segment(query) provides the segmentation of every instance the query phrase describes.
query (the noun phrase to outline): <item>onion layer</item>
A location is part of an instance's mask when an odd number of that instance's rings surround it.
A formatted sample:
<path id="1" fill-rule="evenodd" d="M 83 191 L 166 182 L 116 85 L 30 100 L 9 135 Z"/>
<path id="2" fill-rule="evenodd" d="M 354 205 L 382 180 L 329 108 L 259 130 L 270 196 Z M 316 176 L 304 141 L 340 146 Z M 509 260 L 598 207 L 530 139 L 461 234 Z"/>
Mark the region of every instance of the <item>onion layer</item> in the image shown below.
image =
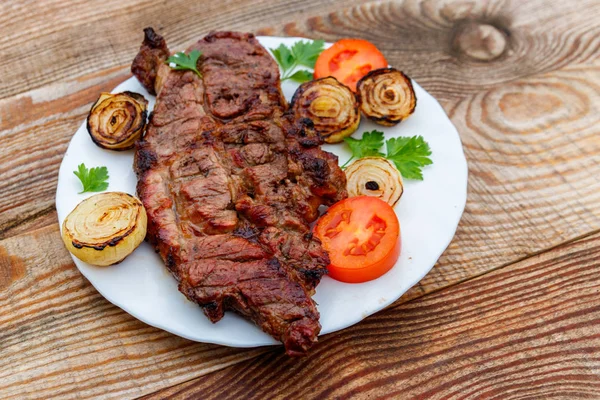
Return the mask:
<path id="1" fill-rule="evenodd" d="M 393 206 L 398 202 L 403 192 L 403 181 L 400 173 L 391 161 L 378 157 L 366 157 L 354 161 L 345 171 L 347 179 L 347 188 L 349 197 L 361 196 L 364 195 L 378 198 Z"/>
<path id="2" fill-rule="evenodd" d="M 416 106 L 416 96 L 410 78 L 400 71 L 392 68 L 384 68 L 371 71 L 360 80 L 357 85 L 357 90 L 362 112 L 376 123 L 387 126 L 392 126 L 400 122 L 405 119 L 413 113 Z"/>
<path id="3" fill-rule="evenodd" d="M 140 138 L 144 130 L 146 123 L 148 101 L 142 95 L 132 92 L 124 92 L 119 94 L 102 93 L 91 109 L 87 119 L 87 125 L 88 131 L 93 141 L 100 147 L 113 150 L 125 150 L 133 147 L 136 140 Z"/>
<path id="4" fill-rule="evenodd" d="M 147 215 L 141 202 L 136 198 L 126 193 L 118 192 L 105 192 L 90 197 L 82 201 L 65 219 L 62 226 L 62 236 L 64 244 L 71 253 L 81 260 L 94 265 L 107 266 L 121 261 L 132 252 L 145 238 L 147 226 Z"/>
<path id="5" fill-rule="evenodd" d="M 337 143 L 353 133 L 358 127 L 360 120 L 359 106 L 354 93 L 347 87 L 332 77 L 327 77 L 302 84 L 293 96 L 291 108 L 297 120 L 307 118 L 313 122 L 315 131 L 319 133 L 327 143 Z"/>

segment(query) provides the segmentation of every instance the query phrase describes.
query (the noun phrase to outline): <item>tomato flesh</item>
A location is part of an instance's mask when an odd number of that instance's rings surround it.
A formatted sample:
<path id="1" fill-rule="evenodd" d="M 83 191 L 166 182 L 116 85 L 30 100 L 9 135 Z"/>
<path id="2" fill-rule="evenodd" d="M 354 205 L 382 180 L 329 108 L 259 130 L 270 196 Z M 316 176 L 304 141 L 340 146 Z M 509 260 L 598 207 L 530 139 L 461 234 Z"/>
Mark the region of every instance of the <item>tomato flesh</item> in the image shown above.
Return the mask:
<path id="1" fill-rule="evenodd" d="M 330 258 L 329 274 L 332 278 L 345 282 L 354 283 L 363 282 L 374 279 L 384 274 L 394 266 L 400 254 L 401 243 L 400 238 L 400 226 L 393 208 L 380 199 L 368 196 L 360 196 L 344 200 L 333 205 L 318 221 L 315 230 Z"/>
<path id="2" fill-rule="evenodd" d="M 332 76 L 356 92 L 356 83 L 365 75 L 373 69 L 384 68 L 389 65 L 382 53 L 371 43 L 365 40 L 359 39 L 342 39 L 321 53 L 316 62 L 314 74 L 315 79 Z"/>

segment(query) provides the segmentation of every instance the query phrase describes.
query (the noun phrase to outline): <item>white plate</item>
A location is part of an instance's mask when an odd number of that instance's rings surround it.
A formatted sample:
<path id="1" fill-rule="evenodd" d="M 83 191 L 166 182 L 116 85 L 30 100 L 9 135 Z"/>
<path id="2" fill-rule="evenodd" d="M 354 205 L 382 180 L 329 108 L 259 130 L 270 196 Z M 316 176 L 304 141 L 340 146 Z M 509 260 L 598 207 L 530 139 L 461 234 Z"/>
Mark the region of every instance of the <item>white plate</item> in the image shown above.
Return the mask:
<path id="1" fill-rule="evenodd" d="M 467 165 L 458 133 L 437 101 L 417 84 L 413 82 L 418 101 L 415 113 L 396 127 L 382 127 L 364 120 L 354 136 L 360 138 L 364 131 L 378 129 L 385 132 L 386 137 L 421 135 L 431 144 L 433 165 L 424 168 L 424 181 L 406 181 L 403 197 L 395 209 L 401 223 L 402 253 L 395 267 L 379 279 L 361 284 L 342 283 L 325 276 L 318 287 L 314 297 L 321 315 L 322 334 L 334 332 L 352 325 L 391 304 L 428 273 L 452 239 L 465 206 L 467 183 Z M 176 283 L 149 244 L 144 243 L 119 265 L 98 268 L 72 257 L 81 272 L 106 299 L 146 323 L 191 340 L 240 347 L 251 347 L 278 343 L 250 322 L 230 312 L 218 323 L 212 324 L 197 305 L 189 301 L 178 291 Z M 73 172 L 82 161 L 88 167 L 106 165 L 109 171 L 109 190 L 135 194 L 136 178 L 132 168 L 133 151 L 117 152 L 101 149 L 90 140 L 84 121 L 72 139 L 61 165 L 56 196 L 56 205 L 60 224 L 79 202 L 94 193 L 78 194 L 81 185 Z M 154 98 L 148 94 L 134 77 L 117 86 L 113 92 L 130 91 L 141 93 L 148 99 L 150 110 L 154 105 Z M 259 41 L 267 48 L 276 48 L 281 42 L 291 46 L 298 38 L 258 37 Z M 342 164 L 350 156 L 345 144 L 323 146 L 327 150 L 338 155 Z M 298 84 L 285 81 L 282 88 L 289 101 Z"/>

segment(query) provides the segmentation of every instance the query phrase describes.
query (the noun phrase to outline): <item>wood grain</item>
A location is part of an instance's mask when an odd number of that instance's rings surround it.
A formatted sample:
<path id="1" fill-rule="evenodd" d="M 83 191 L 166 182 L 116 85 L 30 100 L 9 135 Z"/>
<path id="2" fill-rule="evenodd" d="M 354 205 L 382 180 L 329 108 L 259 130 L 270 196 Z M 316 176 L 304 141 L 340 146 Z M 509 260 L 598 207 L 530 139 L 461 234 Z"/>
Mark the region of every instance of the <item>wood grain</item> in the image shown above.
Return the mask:
<path id="1" fill-rule="evenodd" d="M 104 299 L 76 269 L 68 253 L 61 244 L 57 225 L 52 225 L 27 236 L 19 236 L 0 241 L 0 363 L 0 399 L 48 398 L 131 398 L 199 376 L 260 354 L 262 349 L 245 350 L 191 342 L 140 322 Z"/>
<path id="2" fill-rule="evenodd" d="M 161 1 L 104 1 L 101 5 L 91 2 L 67 2 L 52 0 L 44 3 L 44 7 L 33 7 L 25 2 L 10 0 L 10 13 L 0 13 L 0 95 L 0 148 L 5 149 L 0 154 L 0 228 L 0 238 L 4 238 L 23 230 L 20 225 L 38 226 L 30 222 L 52 212 L 59 165 L 72 135 L 84 120 L 92 103 L 102 91 L 108 91 L 130 76 L 129 66 L 141 43 L 143 27 L 154 25 L 167 39 L 172 49 L 185 47 L 212 29 L 255 30 L 267 21 L 278 21 L 281 25 L 310 10 L 314 13 L 329 12 L 337 7 L 335 2 L 309 1 L 237 1 L 215 2 L 180 1 L 170 3 L 168 7 Z M 362 1 L 352 0 L 343 2 L 347 7 Z M 15 65 L 33 65 L 33 68 L 15 68 Z"/>
<path id="3" fill-rule="evenodd" d="M 465 279 L 553 247 L 561 243 L 600 229 L 600 116 L 595 110 L 600 109 L 600 64 L 568 67 L 561 70 L 514 81 L 468 97 L 458 102 L 445 104 L 447 112 L 460 133 L 469 166 L 468 202 L 457 235 L 434 269 L 421 283 L 428 286 L 440 286 Z"/>
<path id="4" fill-rule="evenodd" d="M 550 138 L 545 151 L 561 152 L 562 148 L 556 147 L 554 138 L 566 140 L 565 132 L 580 129 L 581 122 L 589 124 L 585 136 L 572 135 L 574 143 L 568 143 L 570 149 L 562 168 L 573 168 L 582 154 L 572 153 L 577 147 L 589 152 L 598 145 L 590 136 L 589 131 L 597 119 L 591 110 L 598 105 L 598 96 L 585 86 L 598 86 L 596 63 L 591 63 L 597 56 L 598 51 L 588 54 L 590 49 L 596 49 L 597 35 L 590 38 L 586 20 L 594 14 L 596 1 L 590 5 L 590 13 L 573 13 L 570 6 L 562 3 L 550 8 L 545 7 L 536 18 L 529 18 L 524 5 L 492 2 L 470 6 L 451 3 L 446 7 L 441 3 L 424 2 L 418 6 L 413 2 L 392 3 L 380 2 L 330 14 L 328 18 L 308 18 L 306 24 L 312 31 L 294 32 L 291 25 L 279 24 L 285 33 L 317 36 L 358 34 L 373 35 L 383 16 L 395 16 L 389 21 L 406 22 L 421 15 L 420 27 L 432 30 L 428 35 L 419 31 L 419 38 L 429 38 L 418 48 L 413 48 L 413 43 L 421 43 L 407 32 L 397 32 L 402 41 L 392 41 L 396 48 L 414 55 L 420 54 L 424 57 L 433 57 L 428 42 L 442 47 L 441 38 L 455 35 L 451 22 L 484 20 L 492 22 L 494 13 L 514 12 L 511 26 L 524 32 L 542 32 L 537 27 L 540 23 L 551 24 L 554 43 L 585 43 L 585 47 L 559 46 L 570 51 L 585 49 L 581 56 L 565 55 L 569 62 L 586 62 L 584 71 L 586 82 L 575 80 L 577 88 L 568 90 L 575 102 L 559 126 L 548 123 L 562 117 L 560 97 L 554 96 L 555 103 L 537 104 L 536 129 L 549 129 L 543 134 Z M 58 166 L 69 139 L 100 90 L 108 89 L 126 76 L 126 65 L 99 73 L 94 72 L 48 89 L 41 89 L 0 101 L 0 146 L 15 151 L 2 154 L 0 173 L 4 178 L 0 184 L 0 190 L 4 195 L 0 200 L 0 237 L 7 237 L 20 225 L 52 211 Z M 477 132 L 488 128 L 489 122 L 500 136 L 503 128 L 510 129 L 518 133 L 519 125 L 509 118 L 523 118 L 528 110 L 508 104 L 528 100 L 523 97 L 508 95 L 502 104 L 491 101 L 481 103 L 476 94 L 457 99 L 443 101 L 468 146 L 478 146 L 476 157 L 488 157 L 486 150 L 498 144 L 496 140 Z M 584 188 L 585 193 L 571 191 L 563 206 L 569 208 L 575 200 L 580 204 L 565 221 L 551 222 L 551 230 L 558 231 L 549 239 L 537 238 L 544 243 L 533 242 L 510 247 L 509 257 L 493 263 L 497 266 L 531 253 L 554 246 L 566 239 L 573 238 L 598 227 L 595 191 L 593 182 L 589 189 Z M 523 166 L 532 161 L 532 155 L 517 151 L 508 159 L 499 159 L 505 153 L 498 153 L 494 159 L 483 162 L 478 159 L 471 160 L 471 153 L 467 151 L 471 166 L 471 177 L 480 177 L 483 185 L 509 163 L 517 174 L 510 177 L 522 180 L 527 178 L 528 170 Z M 515 71 L 514 65 L 541 64 L 534 60 L 500 58 L 487 63 L 448 58 L 449 65 L 458 63 L 463 69 L 461 74 L 471 81 L 488 87 L 490 81 L 480 80 L 490 75 L 494 64 L 506 62 Z M 487 235 L 485 227 L 508 223 L 516 230 L 528 220 L 506 220 L 510 210 L 493 210 L 492 214 L 504 213 L 503 220 L 490 219 L 484 204 L 482 209 L 474 210 L 474 228 L 480 238 Z M 544 90 L 551 91 L 560 84 L 558 76 L 549 75 L 541 86 L 520 78 L 512 88 L 526 83 L 531 96 L 542 99 Z M 563 180 L 561 170 L 553 167 L 554 159 L 550 157 L 536 159 L 534 167 L 540 166 L 557 182 Z M 419 71 L 429 71 L 436 76 L 445 79 L 445 74 L 435 69 L 437 65 L 418 59 L 414 65 L 419 65 Z M 512 197 L 510 203 L 516 205 L 522 194 L 511 192 L 519 182 L 503 184 L 502 191 Z M 485 116 L 477 130 L 465 125 L 467 113 Z M 591 208 L 582 219 L 583 224 L 573 224 L 573 217 L 583 208 Z M 444 93 L 420 78 L 417 72 L 417 78 L 433 93 L 443 98 Z M 373 26 L 368 31 L 349 31 L 348 21 L 354 20 L 353 26 Z M 402 54 L 396 55 L 390 49 L 390 59 L 397 59 L 399 66 L 410 60 Z M 544 49 L 549 38 L 542 36 L 532 41 Z M 465 82 L 451 89 L 460 97 Z M 571 29 L 564 21 L 571 21 L 576 18 L 583 18 Z M 372 39 L 382 46 L 390 46 L 381 36 Z M 490 257 L 490 252 L 482 252 L 479 262 Z M 529 196 L 539 196 L 539 190 L 532 190 Z M 537 232 L 545 232 L 546 220 Z M 492 88 L 478 93 L 497 93 Z M 467 261 L 462 254 L 452 258 Z M 516 74 L 502 79 L 509 80 L 521 75 Z M 572 107 L 584 107 L 580 114 Z M 454 57 L 452 52 L 446 48 L 448 57 Z M 467 211 L 470 215 L 472 205 L 470 201 Z M 527 57 L 533 57 L 530 51 L 525 51 Z M 527 75 L 535 71 L 524 71 L 522 75 Z M 529 230 L 538 229 L 530 223 Z M 39 143 L 39 137 L 45 137 L 43 143 Z M 500 107 L 506 108 L 501 112 L 495 112 Z M 426 23 L 430 19 L 439 24 Z M 446 30 L 436 31 L 443 25 Z M 473 40 L 471 36 L 465 50 Z M 557 27 L 566 29 L 563 34 Z M 497 89 L 506 85 L 496 84 Z M 593 165 L 590 174 L 595 174 Z"/>
<path id="5" fill-rule="evenodd" d="M 444 399 L 596 398 L 600 396 L 600 280 L 600 235 L 596 234 L 481 277 L 387 310 L 339 333 L 327 335 L 306 359 L 291 360 L 279 351 L 271 351 L 259 357 L 148 396 L 143 399 L 231 399 L 244 398 L 269 399 L 290 398 L 313 399 L 336 398 L 370 399 L 377 398 Z"/>
<path id="6" fill-rule="evenodd" d="M 179 393 L 180 397 L 250 396 L 327 397 L 438 397 L 537 398 L 598 398 L 598 305 L 597 294 L 598 234 L 570 245 L 561 244 L 600 231 L 600 116 L 600 24 L 600 2 L 470 0 L 342 1 L 227 0 L 222 2 L 111 0 L 98 2 L 48 0 L 43 7 L 25 0 L 8 0 L 0 17 L 0 180 L 0 398 L 130 398 L 186 381 L 264 353 L 267 349 L 239 350 L 193 343 L 145 325 L 104 300 L 75 268 L 60 241 L 54 205 L 58 168 L 69 141 L 101 90 L 109 90 L 129 77 L 128 66 L 139 45 L 141 28 L 155 25 L 173 48 L 182 48 L 211 29 L 247 29 L 262 34 L 298 35 L 331 40 L 351 36 L 366 37 L 382 49 L 390 63 L 405 70 L 439 100 L 459 130 L 470 167 L 468 204 L 455 239 L 430 274 L 389 309 L 348 330 L 328 336 L 309 358 L 295 364 L 275 352 L 163 392 L 154 398 Z M 524 258 L 519 265 L 502 268 Z"/>
<path id="7" fill-rule="evenodd" d="M 183 47 L 208 30 L 231 25 L 231 29 L 256 29 L 256 19 L 269 15 L 280 23 L 261 30 L 266 33 L 305 35 L 333 40 L 343 36 L 367 37 L 383 49 L 392 64 L 400 66 L 440 99 L 455 99 L 469 92 L 541 71 L 559 68 L 569 63 L 583 63 L 597 58 L 600 34 L 594 16 L 600 13 L 597 1 L 575 5 L 561 1 L 553 7 L 542 7 L 534 1 L 524 4 L 510 2 L 446 3 L 405 1 L 367 3 L 353 8 L 347 1 L 345 10 L 333 12 L 335 5 L 315 8 L 318 2 L 290 3 L 286 8 L 276 2 L 261 2 L 257 4 L 236 3 L 235 7 L 224 5 L 219 13 L 211 13 L 210 5 L 188 2 L 164 9 L 151 2 L 120 2 L 107 1 L 101 14 L 92 3 L 68 4 L 50 1 L 48 8 L 27 9 L 21 2 L 16 2 L 10 19 L 0 29 L 0 49 L 8 54 L 0 63 L 0 74 L 3 78 L 0 96 L 8 97 L 0 101 L 0 146 L 9 150 L 1 160 L 3 178 L 0 189 L 5 194 L 0 201 L 0 236 L 7 237 L 12 229 L 51 210 L 59 163 L 68 141 L 99 91 L 109 89 L 128 76 L 127 67 L 139 44 L 141 27 L 150 24 L 158 25 L 174 47 Z M 473 36 L 462 44 L 464 22 L 495 27 L 508 37 L 503 55 L 488 62 L 472 59 Z M 24 62 L 34 55 L 37 63 L 33 74 L 29 70 L 25 80 L 23 69 L 12 68 L 11 58 Z M 305 16 L 302 22 L 292 16 L 312 9 L 318 16 Z M 59 19 L 48 26 L 47 13 L 52 13 Z M 243 20 L 232 22 L 232 14 L 244 15 Z M 63 82 L 34 89 L 51 81 Z M 35 52 L 30 45 L 43 50 L 42 56 Z M 590 12 L 575 13 L 583 6 Z M 87 18 L 87 30 L 79 29 Z M 534 19 L 530 11 L 537 6 Z M 47 46 L 38 41 L 52 41 Z M 24 144 L 36 144 L 32 149 Z"/>
<path id="8" fill-rule="evenodd" d="M 591 63 L 598 59 L 600 46 L 600 26 L 597 22 L 600 14 L 600 2 L 596 0 L 578 2 L 501 0 L 493 1 L 468 1 L 407 0 L 371 2 L 287 24 L 283 29 L 271 29 L 268 34 L 304 36 L 334 41 L 342 37 L 360 37 L 370 40 L 382 50 L 391 64 L 401 69 L 415 79 L 439 100 L 454 100 L 490 87 L 528 76 L 560 69 L 569 65 Z"/>
<path id="9" fill-rule="evenodd" d="M 313 15 L 330 12 L 342 5 L 347 7 L 364 2 L 359 0 L 324 2 L 320 0 L 293 1 L 279 0 L 248 0 L 202 1 L 180 0 L 170 1 L 167 5 L 164 1 L 122 0 L 107 0 L 97 3 L 78 0 L 74 1 L 50 0 L 44 2 L 44 7 L 33 7 L 33 2 L 8 0 L 9 12 L 0 14 L 0 53 L 4 55 L 0 61 L 0 74 L 2 81 L 0 88 L 0 98 L 4 98 L 45 86 L 54 82 L 68 80 L 130 64 L 141 43 L 143 28 L 151 25 L 167 38 L 171 49 L 184 48 L 211 30 L 254 30 L 267 24 L 283 24 L 296 19 L 309 11 Z M 13 68 L 17 62 L 22 65 L 32 65 L 36 68 Z"/>
<path id="10" fill-rule="evenodd" d="M 180 1 L 165 9 L 159 2 L 123 1 L 105 1 L 100 9 L 97 4 L 86 2 L 70 3 L 50 1 L 47 7 L 28 7 L 22 2 L 15 1 L 11 13 L 0 16 L 0 51 L 4 56 L 0 62 L 0 147 L 10 149 L 1 160 L 0 174 L 5 177 L 0 184 L 0 191 L 7 194 L 0 201 L 0 236 L 8 237 L 11 229 L 51 210 L 59 162 L 70 138 L 100 90 L 110 89 L 128 76 L 128 66 L 139 45 L 141 28 L 153 24 L 165 35 L 173 48 L 182 48 L 211 29 L 246 29 L 268 34 L 300 35 L 331 40 L 346 36 L 361 36 L 373 41 L 383 50 L 391 63 L 403 69 L 440 100 L 456 100 L 485 88 L 541 72 L 559 69 L 567 65 L 593 62 L 599 57 L 600 27 L 596 22 L 600 11 L 599 1 L 576 2 L 519 1 L 447 2 L 426 1 L 378 2 L 345 1 L 342 9 L 333 3 L 314 0 L 303 2 L 264 1 L 256 2 L 207 2 Z M 506 41 L 499 51 L 497 41 L 488 41 L 489 29 Z M 14 68 L 16 61 L 35 65 L 34 69 Z M 498 56 L 488 60 L 484 56 L 490 51 Z M 35 144 L 32 152 L 24 143 Z"/>
<path id="11" fill-rule="evenodd" d="M 140 42 L 140 32 L 145 26 L 154 25 L 167 37 L 172 48 L 182 48 L 212 29 L 250 29 L 260 33 L 299 35 L 335 40 L 341 37 L 355 36 L 367 38 L 377 44 L 394 64 L 401 67 L 427 86 L 439 97 L 445 92 L 451 97 L 492 84 L 504 82 L 526 75 L 557 69 L 570 64 L 581 63 L 597 57 L 600 31 L 596 18 L 600 10 L 598 1 L 590 0 L 577 2 L 553 1 L 471 1 L 457 0 L 440 2 L 431 0 L 323 2 L 319 0 L 297 1 L 241 1 L 201 2 L 185 0 L 173 1 L 168 8 L 160 1 L 131 0 L 127 1 L 107 0 L 100 5 L 82 1 L 72 2 L 53 0 L 46 2 L 44 7 L 28 7 L 27 2 L 10 0 L 13 5 L 11 12 L 0 16 L 0 51 L 4 56 L 0 62 L 0 71 L 3 81 L 0 91 L 0 99 L 55 82 L 129 64 Z M 503 32 L 508 38 L 504 56 L 492 63 L 480 63 L 456 51 L 454 37 L 467 20 L 489 25 Z M 13 68 L 16 59 L 21 63 L 37 66 L 34 70 Z"/>

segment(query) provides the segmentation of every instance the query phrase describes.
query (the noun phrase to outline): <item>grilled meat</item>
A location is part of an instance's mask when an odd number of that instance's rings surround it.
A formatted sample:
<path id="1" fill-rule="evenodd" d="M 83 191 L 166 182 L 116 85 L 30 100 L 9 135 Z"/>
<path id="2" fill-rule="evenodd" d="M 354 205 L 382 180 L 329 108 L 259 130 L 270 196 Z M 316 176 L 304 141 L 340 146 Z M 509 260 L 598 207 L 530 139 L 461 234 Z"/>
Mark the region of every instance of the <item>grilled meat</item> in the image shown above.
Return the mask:
<path id="1" fill-rule="evenodd" d="M 193 72 L 171 70 L 164 62 L 169 53 L 163 38 L 147 27 L 142 46 L 132 65 L 132 71 L 147 89 L 158 93 L 145 138 L 137 144 L 134 165 L 138 178 L 138 193 L 148 213 L 148 238 L 179 283 L 179 290 L 199 305 L 212 322 L 220 320 L 226 310 L 232 310 L 252 320 L 266 332 L 284 343 L 289 355 L 302 355 L 315 342 L 320 329 L 319 314 L 311 297 L 330 260 L 317 238 L 312 236 L 309 226 L 318 216 L 318 206 L 331 204 L 346 197 L 345 176 L 338 166 L 337 157 L 320 149 L 321 138 L 314 133 L 308 120 L 296 121 L 286 112 L 287 104 L 281 92 L 278 67 L 269 54 L 251 34 L 224 32 L 211 33 L 188 49 L 203 52 L 198 65 L 202 78 Z"/>

